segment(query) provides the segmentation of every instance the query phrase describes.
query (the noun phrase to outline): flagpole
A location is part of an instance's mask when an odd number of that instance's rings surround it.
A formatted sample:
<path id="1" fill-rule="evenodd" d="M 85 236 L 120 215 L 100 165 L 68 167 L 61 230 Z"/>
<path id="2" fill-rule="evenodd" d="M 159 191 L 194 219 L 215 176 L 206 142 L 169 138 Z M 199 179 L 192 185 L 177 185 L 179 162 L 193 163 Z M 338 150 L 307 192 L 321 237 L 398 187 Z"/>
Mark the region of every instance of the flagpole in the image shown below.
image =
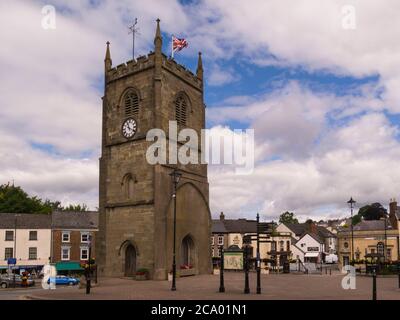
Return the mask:
<path id="1" fill-rule="evenodd" d="M 173 44 L 173 37 L 174 37 L 172 34 L 171 39 L 171 58 L 174 59 L 174 55 Z"/>

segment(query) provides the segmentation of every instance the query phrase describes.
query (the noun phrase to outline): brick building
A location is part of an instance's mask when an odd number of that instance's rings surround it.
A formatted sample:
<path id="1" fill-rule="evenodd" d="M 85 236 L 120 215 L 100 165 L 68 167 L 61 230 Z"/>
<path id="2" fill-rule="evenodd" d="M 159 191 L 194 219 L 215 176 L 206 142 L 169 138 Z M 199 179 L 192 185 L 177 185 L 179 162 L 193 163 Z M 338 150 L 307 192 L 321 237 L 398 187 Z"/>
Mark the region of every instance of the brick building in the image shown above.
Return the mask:
<path id="1" fill-rule="evenodd" d="M 95 259 L 96 255 L 95 249 L 96 233 L 98 230 L 98 212 L 87 212 L 54 212 L 52 215 L 52 235 L 51 262 L 56 264 L 57 272 L 71 272 L 81 270 L 80 263 L 83 261 L 87 261 L 89 257 L 89 246 L 91 249 L 91 257 Z"/>

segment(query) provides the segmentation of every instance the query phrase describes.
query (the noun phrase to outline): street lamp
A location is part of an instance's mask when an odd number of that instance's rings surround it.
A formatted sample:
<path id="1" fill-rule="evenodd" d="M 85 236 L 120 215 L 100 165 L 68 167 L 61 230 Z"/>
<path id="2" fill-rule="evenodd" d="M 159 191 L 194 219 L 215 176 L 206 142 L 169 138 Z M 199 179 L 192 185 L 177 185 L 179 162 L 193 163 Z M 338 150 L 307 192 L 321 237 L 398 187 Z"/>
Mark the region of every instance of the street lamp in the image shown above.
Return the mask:
<path id="1" fill-rule="evenodd" d="M 219 292 L 225 292 L 224 281 L 224 250 L 223 243 L 222 244 L 219 248 L 220 252 L 220 283 Z"/>
<path id="2" fill-rule="evenodd" d="M 351 247 L 352 265 L 354 262 L 354 242 L 353 225 L 353 207 L 356 202 L 352 197 L 351 197 L 349 201 L 347 202 L 350 206 L 351 210 L 351 233 L 352 243 Z"/>
<path id="3" fill-rule="evenodd" d="M 245 281 L 245 285 L 244 292 L 245 294 L 249 294 L 250 293 L 249 282 L 249 270 L 250 264 L 249 266 L 250 254 L 250 250 L 251 240 L 250 236 L 244 236 L 243 239 L 243 243 L 242 247 L 244 255 L 244 261 Z"/>
<path id="4" fill-rule="evenodd" d="M 383 251 L 384 255 L 384 261 L 386 264 L 387 254 L 387 224 L 386 213 L 383 214 L 384 224 L 384 253 Z"/>
<path id="5" fill-rule="evenodd" d="M 86 272 L 86 294 L 90 294 L 91 284 L 91 255 L 92 237 L 89 233 L 88 253 L 88 266 Z"/>
<path id="6" fill-rule="evenodd" d="M 14 267 L 16 267 L 17 259 L 16 251 L 17 237 L 17 217 L 21 216 L 19 215 L 21 214 L 15 214 L 14 219 L 14 247 L 13 254 L 15 261 L 15 263 Z M 15 273 L 16 271 L 14 268 L 13 279 L 13 286 L 15 289 L 16 285 L 16 277 Z"/>
<path id="7" fill-rule="evenodd" d="M 173 237 L 173 271 L 172 285 L 171 289 L 172 291 L 176 291 L 176 196 L 177 186 L 182 175 L 177 169 L 174 169 L 172 173 L 170 173 L 173 185 L 173 192 L 172 196 L 174 200 L 174 206 Z"/>

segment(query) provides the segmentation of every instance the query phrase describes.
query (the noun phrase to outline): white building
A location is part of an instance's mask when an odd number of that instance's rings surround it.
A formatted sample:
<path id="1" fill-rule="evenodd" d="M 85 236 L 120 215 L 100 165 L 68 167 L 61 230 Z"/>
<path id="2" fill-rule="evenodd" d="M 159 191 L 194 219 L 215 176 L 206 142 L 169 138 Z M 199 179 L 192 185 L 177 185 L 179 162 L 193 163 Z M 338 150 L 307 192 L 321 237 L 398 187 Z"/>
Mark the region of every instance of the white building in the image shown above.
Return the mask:
<path id="1" fill-rule="evenodd" d="M 313 262 L 318 263 L 324 260 L 326 254 L 336 254 L 337 246 L 337 237 L 325 227 L 316 225 L 310 222 L 311 223 L 287 224 L 281 223 L 277 228 L 277 232 L 290 232 L 292 237 L 291 245 L 292 259 L 297 259 L 303 262 Z"/>
<path id="2" fill-rule="evenodd" d="M 20 270 L 34 270 L 39 271 L 49 260 L 51 249 L 51 215 L 43 214 L 22 214 L 0 213 L 0 269 L 8 269 L 8 258 L 16 258 L 16 267 Z"/>
<path id="3" fill-rule="evenodd" d="M 225 250 L 234 248 L 241 249 L 243 245 L 243 237 L 250 234 L 255 235 L 257 231 L 257 220 L 239 219 L 225 219 L 225 215 L 221 212 L 219 219 L 212 220 L 211 251 L 213 259 L 215 264 L 220 255 L 219 247 L 223 246 Z M 291 237 L 289 232 L 273 232 L 270 225 L 267 233 L 262 234 L 263 237 L 268 237 L 268 242 L 260 242 L 260 258 L 263 260 L 270 261 L 274 266 L 282 267 L 284 262 L 290 258 Z M 251 243 L 251 252 L 253 258 L 256 258 L 256 252 L 257 244 L 254 239 Z"/>

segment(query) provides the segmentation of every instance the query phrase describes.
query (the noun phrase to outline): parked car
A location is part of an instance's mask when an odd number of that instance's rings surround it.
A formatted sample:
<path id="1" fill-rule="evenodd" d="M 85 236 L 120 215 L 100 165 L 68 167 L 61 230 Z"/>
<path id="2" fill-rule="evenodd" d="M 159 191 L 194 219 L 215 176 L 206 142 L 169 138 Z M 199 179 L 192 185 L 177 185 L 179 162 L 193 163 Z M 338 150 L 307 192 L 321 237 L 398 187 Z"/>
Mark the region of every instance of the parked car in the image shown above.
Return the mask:
<path id="1" fill-rule="evenodd" d="M 79 279 L 71 277 L 60 275 L 58 276 L 56 276 L 56 285 L 75 285 L 79 284 Z M 48 283 L 50 283 L 50 279 L 49 278 Z"/>
<path id="2" fill-rule="evenodd" d="M 0 286 L 1 288 L 5 288 L 12 287 L 14 283 L 14 275 L 2 275 L 0 278 Z M 15 283 L 18 287 L 22 286 L 22 278 L 20 275 L 16 274 L 15 277 Z M 33 286 L 35 285 L 35 281 L 30 277 L 28 277 L 27 282 L 28 286 Z"/>
<path id="3" fill-rule="evenodd" d="M 329 264 L 333 264 L 338 262 L 338 256 L 335 254 L 329 254 L 325 256 L 325 263 Z"/>

